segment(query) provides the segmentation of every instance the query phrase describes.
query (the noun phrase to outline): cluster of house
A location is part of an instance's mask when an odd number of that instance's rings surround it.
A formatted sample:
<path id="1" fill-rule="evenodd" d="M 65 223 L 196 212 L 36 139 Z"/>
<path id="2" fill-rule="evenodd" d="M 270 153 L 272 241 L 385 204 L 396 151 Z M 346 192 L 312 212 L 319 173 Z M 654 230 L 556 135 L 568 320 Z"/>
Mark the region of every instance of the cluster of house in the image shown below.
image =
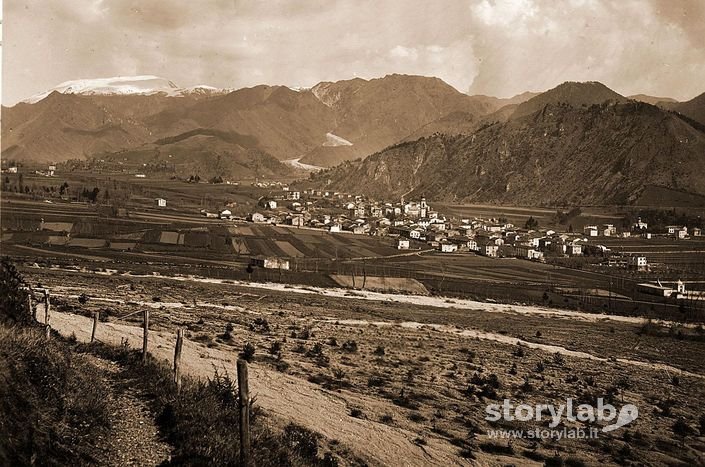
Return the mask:
<path id="1" fill-rule="evenodd" d="M 602 236 L 606 237 L 615 236 L 630 237 L 633 233 L 638 234 L 647 239 L 651 239 L 654 234 L 649 231 L 647 223 L 640 218 L 632 225 L 631 231 L 625 231 L 618 233 L 616 227 L 612 224 L 604 224 L 600 226 L 596 225 L 586 225 L 583 230 L 585 237 L 597 237 Z M 700 237 L 702 233 L 701 229 L 697 227 L 692 228 L 689 232 L 688 226 L 672 225 L 666 226 L 667 236 L 677 239 L 684 239 L 690 237 Z"/>
<path id="2" fill-rule="evenodd" d="M 51 177 L 55 176 L 56 169 L 56 165 L 52 164 L 49 164 L 46 169 L 39 169 L 32 172 L 36 175 Z M 4 167 L 4 166 L 0 168 L 0 173 L 15 174 L 19 173 L 18 167 L 13 165 L 12 166 Z"/>
<path id="3" fill-rule="evenodd" d="M 684 282 L 680 280 L 676 282 L 662 282 L 658 280 L 653 282 L 638 283 L 636 289 L 638 293 L 670 299 L 683 300 L 701 300 L 705 299 L 705 292 L 697 290 L 686 290 L 686 286 Z"/>
<path id="4" fill-rule="evenodd" d="M 593 247 L 580 235 L 557 232 L 549 229 L 541 230 L 521 229 L 508 222 L 500 222 L 496 219 L 464 219 L 456 226 L 443 220 L 438 222 L 439 217 L 435 217 L 436 222 L 428 222 L 424 219 L 419 219 L 423 222 L 410 225 L 396 226 L 390 229 L 390 234 L 400 235 L 399 248 L 404 249 L 410 247 L 402 240 L 409 239 L 425 242 L 429 245 L 438 249 L 442 252 L 473 251 L 489 257 L 518 257 L 531 260 L 542 260 L 545 254 L 552 253 L 573 256 L 582 255 L 585 249 Z"/>

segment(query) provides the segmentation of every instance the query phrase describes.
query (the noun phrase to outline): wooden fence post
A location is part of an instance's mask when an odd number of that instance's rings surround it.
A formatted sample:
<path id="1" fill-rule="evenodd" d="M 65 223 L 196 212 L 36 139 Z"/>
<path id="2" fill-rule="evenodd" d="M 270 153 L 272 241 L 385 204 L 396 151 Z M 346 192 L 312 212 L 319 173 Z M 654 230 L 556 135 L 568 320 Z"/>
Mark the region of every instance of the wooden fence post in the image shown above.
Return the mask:
<path id="1" fill-rule="evenodd" d="M 238 404 L 239 404 L 240 422 L 239 431 L 240 429 L 240 463 L 244 466 L 248 466 L 250 461 L 250 429 L 249 425 L 250 413 L 250 403 L 248 381 L 248 370 L 246 361 L 242 359 L 238 359 L 237 364 L 237 371 L 239 395 Z"/>
<path id="2" fill-rule="evenodd" d="M 90 342 L 92 343 L 95 341 L 96 333 L 98 325 L 99 317 L 99 312 L 94 312 L 93 315 L 93 325 L 92 329 L 91 340 Z"/>
<path id="3" fill-rule="evenodd" d="M 149 309 L 145 309 L 143 312 L 143 339 L 142 362 L 146 362 L 147 357 L 148 343 L 149 321 Z"/>
<path id="4" fill-rule="evenodd" d="M 46 288 L 44 291 L 45 313 L 44 321 L 45 327 L 46 339 L 50 339 L 50 333 L 51 329 L 50 322 L 50 303 L 49 292 Z"/>
<path id="5" fill-rule="evenodd" d="M 44 324 L 48 326 L 50 325 L 50 303 L 49 292 L 46 288 L 44 291 L 45 317 Z"/>
<path id="6" fill-rule="evenodd" d="M 28 291 L 27 300 L 28 314 L 29 312 L 30 319 L 34 317 L 32 303 L 32 296 L 31 291 Z"/>
<path id="7" fill-rule="evenodd" d="M 177 394 L 180 394 L 181 390 L 181 354 L 183 345 L 184 331 L 183 329 L 178 329 L 175 347 L 174 362 L 174 381 L 176 385 Z"/>

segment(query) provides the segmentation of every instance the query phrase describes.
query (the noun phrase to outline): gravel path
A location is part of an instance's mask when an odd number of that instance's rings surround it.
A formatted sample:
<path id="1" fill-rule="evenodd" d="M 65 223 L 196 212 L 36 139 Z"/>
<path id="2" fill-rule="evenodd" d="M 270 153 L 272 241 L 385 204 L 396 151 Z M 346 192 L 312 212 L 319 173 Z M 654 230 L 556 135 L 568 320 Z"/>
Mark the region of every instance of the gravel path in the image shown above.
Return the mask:
<path id="1" fill-rule="evenodd" d="M 130 381 L 123 376 L 121 367 L 114 362 L 94 356 L 87 355 L 91 362 L 103 371 L 105 383 L 113 389 L 108 395 L 111 411 L 111 421 L 112 425 L 109 439 L 103 440 L 103 444 L 98 448 L 102 451 L 95 456 L 100 459 L 99 465 L 110 466 L 156 466 L 169 459 L 171 452 L 171 447 L 160 438 L 153 416 L 150 411 L 144 396 L 139 392 L 134 381 Z"/>

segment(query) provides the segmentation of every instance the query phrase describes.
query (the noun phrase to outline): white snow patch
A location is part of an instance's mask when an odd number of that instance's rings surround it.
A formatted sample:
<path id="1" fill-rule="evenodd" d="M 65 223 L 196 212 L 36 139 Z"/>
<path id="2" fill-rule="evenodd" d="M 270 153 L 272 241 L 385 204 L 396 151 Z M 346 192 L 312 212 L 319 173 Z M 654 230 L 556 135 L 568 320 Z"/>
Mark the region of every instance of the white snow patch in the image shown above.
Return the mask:
<path id="1" fill-rule="evenodd" d="M 181 97 L 194 94 L 209 95 L 225 94 L 232 91 L 228 89 L 222 89 L 204 85 L 199 85 L 185 88 L 181 88 L 169 80 L 153 75 L 142 75 L 138 76 L 131 76 L 74 80 L 64 82 L 49 90 L 30 97 L 21 102 L 33 104 L 42 100 L 54 92 L 65 94 L 90 95 L 143 95 L 162 94 L 173 97 Z"/>
<path id="2" fill-rule="evenodd" d="M 328 147 L 351 146 L 354 144 L 349 141 L 330 132 L 326 133 L 326 142 L 323 143 L 323 146 Z"/>
<path id="3" fill-rule="evenodd" d="M 317 166 L 300 162 L 301 158 L 300 156 L 299 158 L 287 160 L 284 160 L 281 162 L 297 169 L 309 171 L 318 171 L 323 169 L 324 167 Z"/>

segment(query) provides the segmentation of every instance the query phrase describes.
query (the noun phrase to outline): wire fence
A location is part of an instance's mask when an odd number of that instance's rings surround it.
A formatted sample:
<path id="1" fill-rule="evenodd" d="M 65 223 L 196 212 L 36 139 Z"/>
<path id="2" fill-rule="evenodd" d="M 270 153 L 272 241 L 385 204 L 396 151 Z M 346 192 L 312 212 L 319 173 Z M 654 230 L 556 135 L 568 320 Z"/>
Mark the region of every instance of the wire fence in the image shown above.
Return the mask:
<path id="1" fill-rule="evenodd" d="M 252 407 L 252 400 L 249 393 L 248 370 L 246 361 L 238 358 L 236 367 L 238 382 L 238 404 L 240 415 L 240 456 L 241 465 L 250 465 L 251 459 L 250 414 Z M 27 294 L 27 312 L 31 320 L 44 326 L 47 340 L 51 338 L 51 296 L 49 288 L 41 288 L 21 287 Z M 142 363 L 146 362 L 149 356 L 149 346 L 150 316 L 153 312 L 147 306 L 146 308 L 113 318 L 110 323 L 126 322 L 127 318 L 142 314 Z M 181 393 L 182 387 L 182 371 L 181 358 L 185 340 L 185 330 L 178 327 L 176 334 L 173 363 L 173 381 L 177 395 Z M 99 319 L 99 312 L 93 312 L 93 318 L 90 322 L 90 344 L 98 343 Z M 39 313 L 43 307 L 43 319 L 39 319 Z"/>

